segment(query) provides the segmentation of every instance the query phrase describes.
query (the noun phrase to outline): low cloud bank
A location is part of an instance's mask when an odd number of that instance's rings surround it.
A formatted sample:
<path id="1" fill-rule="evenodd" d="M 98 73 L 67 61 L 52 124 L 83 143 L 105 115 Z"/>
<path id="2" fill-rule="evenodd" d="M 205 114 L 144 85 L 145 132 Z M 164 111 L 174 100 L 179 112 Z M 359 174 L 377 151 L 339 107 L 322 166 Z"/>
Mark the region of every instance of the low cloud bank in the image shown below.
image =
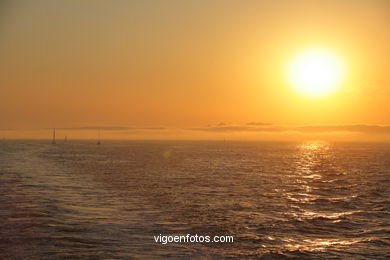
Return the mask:
<path id="1" fill-rule="evenodd" d="M 83 131 L 93 131 L 95 130 L 110 131 L 114 133 L 126 134 L 135 134 L 162 133 L 167 134 L 181 132 L 181 133 L 200 132 L 217 134 L 222 133 L 274 133 L 281 134 L 288 133 L 311 134 L 321 134 L 344 133 L 355 133 L 385 135 L 390 135 L 390 125 L 374 125 L 360 124 L 338 125 L 314 125 L 286 126 L 274 125 L 269 123 L 251 122 L 244 125 L 230 125 L 222 123 L 200 127 L 178 128 L 154 127 L 138 127 L 116 126 L 84 126 L 78 127 L 56 128 L 58 130 Z"/>
<path id="2" fill-rule="evenodd" d="M 355 132 L 371 134 L 377 133 L 378 134 L 390 134 L 390 126 L 372 125 L 365 125 L 361 124 L 351 125 L 317 125 L 295 126 L 274 126 L 270 127 L 269 124 L 264 124 L 260 126 L 256 124 L 249 124 L 244 126 L 236 125 L 226 126 L 228 125 L 218 126 L 220 125 L 214 126 L 187 128 L 185 130 L 195 131 L 216 132 L 281 132 L 285 132 L 314 133 L 323 133 L 346 132 Z"/>
<path id="3" fill-rule="evenodd" d="M 277 133 L 286 132 L 294 132 L 311 134 L 316 133 L 354 132 L 372 134 L 390 134 L 390 126 L 386 125 L 368 125 L 362 124 L 340 125 L 315 125 L 293 126 L 279 126 L 268 123 L 254 122 L 250 122 L 245 125 L 228 125 L 220 123 L 220 124 L 202 127 L 196 127 L 184 128 L 185 131 L 196 131 L 220 133 L 229 132 L 268 132 L 272 133 L 279 132 Z M 115 126 L 84 126 L 80 127 L 56 128 L 60 130 L 97 130 L 99 129 L 105 131 L 148 131 L 169 130 L 169 128 L 161 127 L 137 127 Z"/>
<path id="4" fill-rule="evenodd" d="M 161 127 L 133 127 L 115 126 L 82 126 L 84 127 L 79 127 L 61 128 L 57 128 L 55 129 L 64 130 L 99 130 L 112 131 L 131 130 L 163 130 L 167 128 Z"/>
<path id="5" fill-rule="evenodd" d="M 267 132 L 278 132 L 285 131 L 285 128 L 281 127 L 263 127 L 243 126 L 210 126 L 208 127 L 202 127 L 186 128 L 185 130 L 197 131 L 218 132 L 241 132 L 248 131 Z"/>
<path id="6" fill-rule="evenodd" d="M 334 132 L 352 132 L 371 133 L 390 134 L 390 126 L 372 125 L 313 125 L 309 126 L 305 126 L 297 127 L 296 130 L 305 133 L 313 133 Z"/>

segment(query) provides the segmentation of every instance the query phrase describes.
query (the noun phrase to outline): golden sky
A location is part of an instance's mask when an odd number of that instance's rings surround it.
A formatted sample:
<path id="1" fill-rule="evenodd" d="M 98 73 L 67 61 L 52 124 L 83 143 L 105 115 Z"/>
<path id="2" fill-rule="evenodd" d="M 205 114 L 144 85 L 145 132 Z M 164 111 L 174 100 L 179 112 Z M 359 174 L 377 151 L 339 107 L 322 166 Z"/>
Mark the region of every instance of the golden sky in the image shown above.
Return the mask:
<path id="1" fill-rule="evenodd" d="M 0 1 L 0 133 L 11 138 L 50 138 L 50 128 L 56 127 L 60 135 L 66 135 L 76 138 L 94 138 L 97 127 L 102 129 L 106 138 L 138 138 L 199 139 L 218 138 L 279 139 L 288 140 L 297 136 L 326 137 L 335 132 L 339 134 L 338 139 L 359 138 L 363 135 L 372 139 L 390 139 L 390 29 L 390 0 L 264 1 L 60 1 L 56 0 L 24 1 Z M 345 64 L 346 70 L 343 81 L 335 92 L 325 96 L 315 97 L 304 95 L 292 87 L 286 78 L 286 69 L 296 55 L 312 47 L 326 49 Z"/>

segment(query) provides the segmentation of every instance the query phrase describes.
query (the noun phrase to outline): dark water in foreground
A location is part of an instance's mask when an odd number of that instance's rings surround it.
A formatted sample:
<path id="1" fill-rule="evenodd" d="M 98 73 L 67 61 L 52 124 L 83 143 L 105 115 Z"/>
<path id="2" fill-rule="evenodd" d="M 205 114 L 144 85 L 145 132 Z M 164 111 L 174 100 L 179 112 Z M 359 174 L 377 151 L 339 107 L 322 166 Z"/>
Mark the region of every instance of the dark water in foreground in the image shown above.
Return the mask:
<path id="1" fill-rule="evenodd" d="M 303 143 L 219 142 L 106 142 L 100 146 L 88 141 L 53 145 L 46 141 L 5 141 L 0 147 L 0 259 L 153 259 L 166 257 L 188 259 L 250 258 L 279 259 L 390 259 L 390 144 L 339 143 L 333 144 L 314 142 Z M 191 243 L 162 245 L 154 242 L 154 235 L 189 234 L 206 235 L 234 235 L 234 243 L 195 244 Z"/>

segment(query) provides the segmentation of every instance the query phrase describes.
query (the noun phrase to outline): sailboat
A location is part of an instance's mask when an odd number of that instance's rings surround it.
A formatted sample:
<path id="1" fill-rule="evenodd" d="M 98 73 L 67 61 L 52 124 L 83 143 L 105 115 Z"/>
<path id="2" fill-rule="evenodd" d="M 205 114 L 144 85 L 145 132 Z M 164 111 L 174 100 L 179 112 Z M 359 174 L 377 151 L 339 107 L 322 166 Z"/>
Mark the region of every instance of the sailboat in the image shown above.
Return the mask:
<path id="1" fill-rule="evenodd" d="M 100 145 L 101 144 L 100 139 L 100 127 L 98 130 L 98 138 L 97 145 Z"/>
<path id="2" fill-rule="evenodd" d="M 56 140 L 55 139 L 56 137 L 55 128 L 53 128 L 53 137 L 52 144 L 56 144 Z"/>

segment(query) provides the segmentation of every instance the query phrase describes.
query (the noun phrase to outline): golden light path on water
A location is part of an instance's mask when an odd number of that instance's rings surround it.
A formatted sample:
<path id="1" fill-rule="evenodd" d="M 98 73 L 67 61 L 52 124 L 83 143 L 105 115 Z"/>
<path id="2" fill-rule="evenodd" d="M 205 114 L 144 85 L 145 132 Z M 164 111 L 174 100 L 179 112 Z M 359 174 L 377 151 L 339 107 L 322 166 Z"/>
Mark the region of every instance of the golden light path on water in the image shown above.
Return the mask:
<path id="1" fill-rule="evenodd" d="M 295 173 L 289 176 L 298 188 L 297 192 L 288 192 L 284 194 L 292 203 L 297 212 L 287 213 L 297 220 L 302 222 L 319 219 L 325 219 L 335 223 L 340 222 L 345 216 L 353 214 L 360 211 L 318 211 L 311 206 L 322 199 L 320 186 L 312 184 L 321 183 L 334 182 L 336 179 L 328 179 L 326 174 L 335 174 L 324 170 L 331 164 L 330 144 L 323 141 L 310 141 L 297 146 L 297 153 L 298 159 L 296 165 Z M 292 238 L 284 239 L 287 250 L 324 251 L 327 247 L 338 246 L 346 246 L 363 241 L 360 239 L 352 239 L 346 240 L 336 238 L 330 239 L 321 238 L 323 234 L 318 233 L 319 238 L 313 239 L 303 239 L 301 240 Z M 325 198 L 331 201 L 342 201 L 352 197 L 338 196 Z"/>

